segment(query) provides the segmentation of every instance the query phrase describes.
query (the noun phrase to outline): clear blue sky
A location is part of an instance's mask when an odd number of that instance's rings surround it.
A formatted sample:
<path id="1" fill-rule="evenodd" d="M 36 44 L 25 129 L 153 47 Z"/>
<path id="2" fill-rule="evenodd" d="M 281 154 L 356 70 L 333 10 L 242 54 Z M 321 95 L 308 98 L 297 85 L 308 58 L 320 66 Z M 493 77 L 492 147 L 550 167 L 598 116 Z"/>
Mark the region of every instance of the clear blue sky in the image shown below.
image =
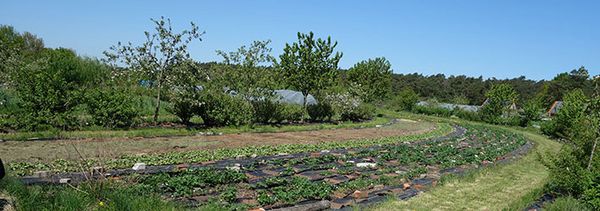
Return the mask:
<path id="1" fill-rule="evenodd" d="M 328 35 L 339 42 L 338 49 L 344 53 L 340 66 L 346 68 L 363 59 L 384 56 L 390 60 L 396 73 L 406 73 L 419 72 L 427 75 L 437 73 L 504 78 L 523 75 L 535 79 L 550 79 L 558 73 L 568 71 L 583 65 L 594 75 L 600 74 L 600 1 L 586 1 L 460 0 L 431 1 L 427 0 L 401 1 L 326 1 L 322 0 L 304 1 L 263 0 L 247 1 L 120 1 L 114 0 L 92 1 L 53 1 L 1 0 L 0 5 L 0 24 L 12 25 L 20 31 L 29 31 L 42 37 L 49 47 L 64 47 L 73 49 L 84 56 L 101 57 L 103 51 L 119 41 L 140 42 L 144 38 L 143 31 L 153 29 L 149 18 L 170 17 L 179 30 L 188 25 L 191 20 L 197 23 L 206 33 L 202 42 L 195 43 L 190 50 L 195 59 L 201 61 L 212 61 L 221 59 L 214 53 L 217 49 L 232 51 L 241 45 L 257 40 L 271 39 L 275 55 L 279 55 L 285 43 L 295 41 L 297 32 L 314 31 L 317 36 L 324 37 Z"/>

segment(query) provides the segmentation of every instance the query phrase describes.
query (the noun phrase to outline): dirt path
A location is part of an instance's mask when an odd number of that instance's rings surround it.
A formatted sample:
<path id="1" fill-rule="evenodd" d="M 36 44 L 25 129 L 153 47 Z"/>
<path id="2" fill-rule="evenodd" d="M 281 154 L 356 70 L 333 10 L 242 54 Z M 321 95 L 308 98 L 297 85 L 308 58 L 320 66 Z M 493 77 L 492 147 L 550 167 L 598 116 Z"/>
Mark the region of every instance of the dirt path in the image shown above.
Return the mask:
<path id="1" fill-rule="evenodd" d="M 341 141 L 359 139 L 389 137 L 423 133 L 430 131 L 435 128 L 435 123 L 422 121 L 416 122 L 401 121 L 388 126 L 377 128 L 349 129 L 339 129 L 312 131 L 269 133 L 251 133 L 229 134 L 217 136 L 195 136 L 160 138 L 120 138 L 98 139 L 68 140 L 28 142 L 11 141 L 0 143 L 0 157 L 7 162 L 28 161 L 36 161 L 49 162 L 57 159 L 78 160 L 80 155 L 87 158 L 112 158 L 128 154 L 156 153 L 170 151 L 208 150 L 222 148 L 233 148 L 256 145 L 296 144 L 301 143 L 308 144 L 329 141 Z"/>

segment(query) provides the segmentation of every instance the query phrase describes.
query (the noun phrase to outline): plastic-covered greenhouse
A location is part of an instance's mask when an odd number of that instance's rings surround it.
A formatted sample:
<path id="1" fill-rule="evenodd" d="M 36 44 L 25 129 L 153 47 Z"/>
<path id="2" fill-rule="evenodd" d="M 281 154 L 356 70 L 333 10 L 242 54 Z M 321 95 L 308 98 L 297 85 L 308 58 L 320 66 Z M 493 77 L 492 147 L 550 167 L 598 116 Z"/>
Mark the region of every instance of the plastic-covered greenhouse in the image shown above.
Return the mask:
<path id="1" fill-rule="evenodd" d="M 290 104 L 294 104 L 303 105 L 304 101 L 304 97 L 302 93 L 297 91 L 291 90 L 276 90 L 274 91 L 277 96 L 279 96 L 279 100 L 278 101 L 283 103 Z M 318 104 L 316 100 L 313 96 L 309 94 L 307 97 L 307 105 L 311 105 Z"/>

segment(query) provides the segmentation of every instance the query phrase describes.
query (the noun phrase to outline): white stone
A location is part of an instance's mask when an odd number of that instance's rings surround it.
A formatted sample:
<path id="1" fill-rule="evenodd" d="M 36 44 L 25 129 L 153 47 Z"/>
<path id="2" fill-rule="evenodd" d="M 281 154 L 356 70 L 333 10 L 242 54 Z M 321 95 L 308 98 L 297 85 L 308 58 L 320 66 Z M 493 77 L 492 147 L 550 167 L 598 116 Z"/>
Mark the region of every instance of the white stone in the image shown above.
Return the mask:
<path id="1" fill-rule="evenodd" d="M 230 167 L 226 167 L 226 169 L 236 171 L 240 171 L 241 169 L 241 167 L 239 166 L 228 166 Z"/>
<path id="2" fill-rule="evenodd" d="M 257 154 L 253 154 L 252 153 L 251 158 L 255 158 L 259 156 Z"/>
<path id="3" fill-rule="evenodd" d="M 375 163 L 358 163 L 357 162 L 356 167 L 365 168 L 373 168 L 377 166 L 377 164 Z"/>
<path id="4" fill-rule="evenodd" d="M 394 172 L 397 174 L 398 174 L 402 175 L 406 173 L 406 171 L 398 170 Z"/>
<path id="5" fill-rule="evenodd" d="M 133 167 L 131 168 L 136 171 L 142 170 L 145 170 L 146 166 L 146 164 L 144 163 L 135 163 Z"/>
<path id="6" fill-rule="evenodd" d="M 59 181 L 60 184 L 66 184 L 71 182 L 71 179 L 69 178 L 61 178 Z"/>
<path id="7" fill-rule="evenodd" d="M 375 125 L 376 128 L 380 128 L 384 126 L 381 125 Z"/>
<path id="8" fill-rule="evenodd" d="M 330 150 L 322 150 L 321 153 L 330 153 Z"/>

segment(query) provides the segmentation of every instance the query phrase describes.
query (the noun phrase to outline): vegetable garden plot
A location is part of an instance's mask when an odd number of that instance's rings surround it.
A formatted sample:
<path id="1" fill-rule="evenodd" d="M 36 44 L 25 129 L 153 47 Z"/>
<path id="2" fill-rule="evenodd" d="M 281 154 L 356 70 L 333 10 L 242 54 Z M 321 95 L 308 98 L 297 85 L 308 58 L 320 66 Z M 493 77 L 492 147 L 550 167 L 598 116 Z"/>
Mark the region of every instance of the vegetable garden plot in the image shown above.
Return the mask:
<path id="1" fill-rule="evenodd" d="M 360 148 L 326 151 L 298 156 L 289 156 L 285 158 L 258 159 L 248 162 L 235 164 L 221 168 L 217 166 L 186 169 L 178 172 L 163 173 L 154 175 L 136 175 L 125 179 L 142 187 L 151 189 L 171 198 L 185 202 L 195 206 L 211 203 L 218 203 L 229 208 L 250 207 L 279 208 L 312 201 L 329 200 L 331 208 L 341 208 L 355 203 L 376 201 L 386 195 L 397 195 L 401 198 L 411 197 L 427 186 L 434 184 L 440 178 L 440 170 L 444 170 L 491 163 L 516 150 L 526 144 L 524 137 L 506 132 L 477 127 L 468 127 L 464 135 L 451 137 L 443 140 L 428 140 L 416 143 L 389 144 L 368 148 Z"/>
<path id="2" fill-rule="evenodd" d="M 138 187 L 160 193 L 166 197 L 194 206 L 213 204 L 231 209 L 242 208 L 263 207 L 269 209 L 316 202 L 320 206 L 327 205 L 335 209 L 343 208 L 355 203 L 368 203 L 380 201 L 388 195 L 394 195 L 402 199 L 412 197 L 425 188 L 435 184 L 442 174 L 459 172 L 472 166 L 496 162 L 527 145 L 524 137 L 503 131 L 471 126 L 466 128 L 458 127 L 450 134 L 444 137 L 413 142 L 393 142 L 368 147 L 340 148 L 311 153 L 301 153 L 273 156 L 258 157 L 250 159 L 232 159 L 189 165 L 167 166 L 150 166 L 140 174 L 126 175 L 135 172 L 131 170 L 118 170 L 110 171 L 111 176 L 130 183 Z M 74 179 L 76 175 L 66 175 Z"/>

